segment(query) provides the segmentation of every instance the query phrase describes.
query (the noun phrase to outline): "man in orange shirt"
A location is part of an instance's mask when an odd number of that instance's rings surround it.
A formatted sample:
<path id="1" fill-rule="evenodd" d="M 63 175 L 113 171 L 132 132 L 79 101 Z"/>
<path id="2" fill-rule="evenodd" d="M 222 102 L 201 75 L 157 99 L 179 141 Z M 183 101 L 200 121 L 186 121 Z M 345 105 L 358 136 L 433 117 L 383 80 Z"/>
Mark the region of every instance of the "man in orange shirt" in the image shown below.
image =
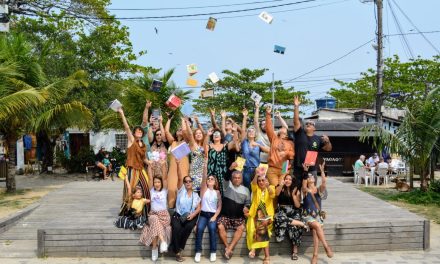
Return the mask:
<path id="1" fill-rule="evenodd" d="M 270 106 L 266 108 L 266 132 L 271 144 L 270 149 L 269 158 L 268 162 L 269 168 L 267 172 L 267 177 L 269 181 L 270 185 L 277 186 L 281 180 L 282 170 L 283 163 L 294 158 L 294 143 L 288 139 L 288 135 L 286 127 L 281 127 L 277 134 L 275 132 L 272 123 L 271 114 L 272 108 Z"/>

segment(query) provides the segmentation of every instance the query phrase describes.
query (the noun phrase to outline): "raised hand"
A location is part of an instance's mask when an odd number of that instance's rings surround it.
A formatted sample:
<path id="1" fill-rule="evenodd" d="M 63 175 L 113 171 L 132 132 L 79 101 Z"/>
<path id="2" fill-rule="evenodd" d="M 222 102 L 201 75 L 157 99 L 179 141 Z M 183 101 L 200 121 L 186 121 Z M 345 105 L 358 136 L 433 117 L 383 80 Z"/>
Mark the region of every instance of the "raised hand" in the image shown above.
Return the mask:
<path id="1" fill-rule="evenodd" d="M 226 114 L 225 110 L 221 110 L 221 116 L 222 118 L 226 118 Z"/>
<path id="2" fill-rule="evenodd" d="M 275 113 L 275 117 L 280 118 L 281 118 L 281 114 L 280 111 L 276 111 Z"/>
<path id="3" fill-rule="evenodd" d="M 152 102 L 147 99 L 146 102 L 145 108 L 146 106 L 146 108 L 150 108 L 152 104 Z"/>
<path id="4" fill-rule="evenodd" d="M 297 108 L 299 106 L 301 102 L 300 101 L 299 97 L 297 96 L 295 96 L 294 99 L 294 104 Z"/>
<path id="5" fill-rule="evenodd" d="M 215 116 L 215 109 L 213 108 L 209 108 L 209 111 L 212 116 Z"/>
<path id="6" fill-rule="evenodd" d="M 211 127 L 210 129 L 209 127 L 207 134 L 209 137 L 212 136 L 212 135 L 214 131 L 215 130 Z"/>
<path id="7" fill-rule="evenodd" d="M 242 111 L 243 116 L 247 117 L 248 115 L 248 111 L 245 107 Z"/>
<path id="8" fill-rule="evenodd" d="M 271 113 L 272 111 L 272 106 L 271 105 L 267 105 L 266 108 L 266 113 Z"/>
<path id="9" fill-rule="evenodd" d="M 323 172 L 325 171 L 325 161 L 321 164 L 319 164 L 320 171 Z"/>

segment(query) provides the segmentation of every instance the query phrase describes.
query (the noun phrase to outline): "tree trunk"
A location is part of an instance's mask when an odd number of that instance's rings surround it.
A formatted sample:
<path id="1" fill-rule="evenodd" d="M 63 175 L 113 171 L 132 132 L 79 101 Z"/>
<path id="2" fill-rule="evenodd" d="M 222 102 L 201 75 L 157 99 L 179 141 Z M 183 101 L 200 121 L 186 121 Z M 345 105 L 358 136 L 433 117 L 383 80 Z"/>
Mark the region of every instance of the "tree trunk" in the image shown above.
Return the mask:
<path id="1" fill-rule="evenodd" d="M 413 189 L 414 187 L 414 168 L 411 163 L 410 165 L 409 163 L 410 182 L 410 188 Z"/>
<path id="2" fill-rule="evenodd" d="M 425 165 L 421 168 L 420 177 L 421 183 L 420 187 L 423 192 L 427 192 L 428 190 L 428 185 L 427 178 L 429 174 L 428 168 L 430 167 Z"/>
<path id="3" fill-rule="evenodd" d="M 430 183 L 431 185 L 434 180 L 435 174 L 436 162 L 437 158 L 436 153 L 432 152 L 432 155 L 430 161 L 431 161 L 430 164 Z"/>
<path id="4" fill-rule="evenodd" d="M 15 192 L 16 190 L 16 186 L 15 175 L 14 173 L 10 174 L 9 166 L 11 165 L 15 167 L 16 155 L 15 153 L 16 149 L 16 142 L 17 140 L 13 138 L 7 138 L 8 150 L 8 154 L 9 162 L 7 171 L 6 176 L 6 189 L 8 193 Z"/>

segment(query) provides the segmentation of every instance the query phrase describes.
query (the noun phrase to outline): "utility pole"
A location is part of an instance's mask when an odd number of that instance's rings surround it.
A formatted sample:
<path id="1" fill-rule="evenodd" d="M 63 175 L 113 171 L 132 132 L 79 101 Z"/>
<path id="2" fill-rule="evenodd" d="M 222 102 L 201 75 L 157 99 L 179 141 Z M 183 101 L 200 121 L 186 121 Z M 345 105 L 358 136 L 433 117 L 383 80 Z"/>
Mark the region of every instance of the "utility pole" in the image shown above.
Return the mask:
<path id="1" fill-rule="evenodd" d="M 375 108 L 376 106 L 376 122 L 379 127 L 382 127 L 382 114 L 381 109 L 383 101 L 383 31 L 382 20 L 383 4 L 383 0 L 375 0 L 377 8 L 377 42 L 378 46 L 377 53 L 377 86 L 376 103 Z"/>

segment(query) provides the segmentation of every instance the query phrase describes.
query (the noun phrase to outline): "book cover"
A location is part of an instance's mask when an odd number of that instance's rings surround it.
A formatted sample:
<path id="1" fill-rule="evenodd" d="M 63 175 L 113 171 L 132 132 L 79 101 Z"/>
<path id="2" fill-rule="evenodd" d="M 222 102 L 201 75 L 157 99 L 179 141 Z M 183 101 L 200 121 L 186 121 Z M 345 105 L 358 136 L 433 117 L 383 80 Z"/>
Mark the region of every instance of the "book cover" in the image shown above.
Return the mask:
<path id="1" fill-rule="evenodd" d="M 184 142 L 182 143 L 171 150 L 171 152 L 177 160 L 179 160 L 188 155 L 191 151 L 189 145 L 186 143 Z"/>
<path id="2" fill-rule="evenodd" d="M 251 99 L 255 102 L 260 102 L 262 98 L 262 96 L 255 92 L 254 91 L 251 95 Z"/>
<path id="3" fill-rule="evenodd" d="M 109 108 L 116 112 L 118 111 L 118 109 L 122 107 L 122 105 L 119 101 L 119 100 L 116 99 L 114 100 L 111 102 L 110 101 Z"/>
<path id="4" fill-rule="evenodd" d="M 217 21 L 217 19 L 212 17 L 211 16 L 208 20 L 206 27 L 206 29 L 211 30 L 209 31 L 214 31 Z"/>
<path id="5" fill-rule="evenodd" d="M 208 75 L 209 79 L 213 82 L 211 83 L 216 83 L 220 80 L 219 79 L 215 72 L 213 72 Z"/>
<path id="6" fill-rule="evenodd" d="M 206 98 L 213 97 L 214 95 L 214 89 L 205 89 L 207 90 L 202 90 L 201 93 L 201 98 Z"/>
<path id="7" fill-rule="evenodd" d="M 163 82 L 158 80 L 154 79 L 151 85 L 150 89 L 155 92 L 160 92 L 161 88 L 162 88 Z"/>
<path id="8" fill-rule="evenodd" d="M 166 100 L 166 105 L 173 110 L 178 109 L 176 108 L 180 107 L 181 103 L 182 103 L 180 98 L 173 94 L 168 98 L 167 102 Z"/>
<path id="9" fill-rule="evenodd" d="M 304 164 L 310 166 L 314 166 L 316 164 L 316 160 L 318 155 L 318 152 L 316 151 L 307 151 L 305 159 Z"/>
<path id="10" fill-rule="evenodd" d="M 191 78 L 187 78 L 186 84 L 190 86 L 195 87 L 198 85 L 198 81 L 195 79 Z"/>
<path id="11" fill-rule="evenodd" d="M 281 173 L 284 174 L 286 174 L 288 170 L 288 166 L 289 160 L 285 160 L 287 161 L 284 161 L 282 165 L 282 169 Z"/>
<path id="12" fill-rule="evenodd" d="M 187 71 L 190 75 L 191 76 L 197 73 L 198 71 L 197 65 L 195 64 L 190 64 L 188 65 L 187 66 Z"/>
<path id="13" fill-rule="evenodd" d="M 275 53 L 284 54 L 286 49 L 287 48 L 278 45 L 274 45 L 274 51 Z"/>
<path id="14" fill-rule="evenodd" d="M 237 159 L 235 161 L 237 165 L 237 168 L 236 166 L 235 170 L 240 171 L 242 171 L 245 163 L 246 161 L 247 160 L 241 157 L 237 157 Z"/>
<path id="15" fill-rule="evenodd" d="M 267 12 L 265 11 L 264 11 L 260 13 L 259 18 L 263 20 L 265 22 L 269 24 L 271 24 L 273 20 L 273 16 Z"/>
<path id="16" fill-rule="evenodd" d="M 261 172 L 264 175 L 266 175 L 268 168 L 268 164 L 266 164 L 260 163 L 256 170 L 257 172 Z"/>

